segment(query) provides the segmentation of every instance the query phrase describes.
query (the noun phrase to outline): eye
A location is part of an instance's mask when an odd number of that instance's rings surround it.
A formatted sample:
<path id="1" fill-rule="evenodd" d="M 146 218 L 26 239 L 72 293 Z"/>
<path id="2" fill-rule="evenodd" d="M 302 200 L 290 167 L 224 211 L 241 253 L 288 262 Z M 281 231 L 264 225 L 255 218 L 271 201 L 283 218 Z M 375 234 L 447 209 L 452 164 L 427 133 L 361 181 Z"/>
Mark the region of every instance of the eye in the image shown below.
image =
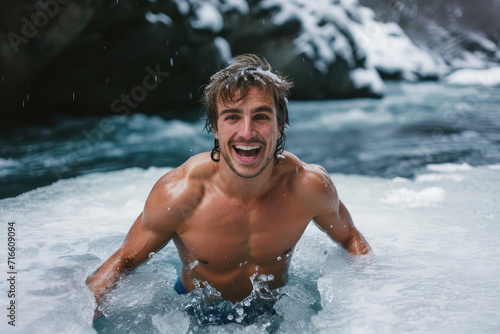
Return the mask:
<path id="1" fill-rule="evenodd" d="M 254 117 L 258 120 L 266 120 L 270 118 L 267 115 L 263 114 L 258 114 L 260 115 L 257 115 Z"/>
<path id="2" fill-rule="evenodd" d="M 230 115 L 225 118 L 227 120 L 236 120 L 240 117 L 237 115 Z"/>

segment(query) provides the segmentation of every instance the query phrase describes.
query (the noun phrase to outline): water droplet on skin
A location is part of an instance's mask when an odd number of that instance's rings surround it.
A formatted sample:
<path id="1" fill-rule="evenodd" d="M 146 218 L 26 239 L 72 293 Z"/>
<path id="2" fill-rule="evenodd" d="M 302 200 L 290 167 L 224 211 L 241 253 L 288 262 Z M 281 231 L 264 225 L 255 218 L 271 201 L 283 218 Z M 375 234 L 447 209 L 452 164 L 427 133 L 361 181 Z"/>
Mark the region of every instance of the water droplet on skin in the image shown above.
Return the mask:
<path id="1" fill-rule="evenodd" d="M 259 270 L 259 266 L 255 266 L 255 270 L 258 271 Z"/>
<path id="2" fill-rule="evenodd" d="M 169 211 L 172 209 L 168 208 L 168 212 Z"/>
<path id="3" fill-rule="evenodd" d="M 188 266 L 190 270 L 191 270 L 198 265 L 199 265 L 199 261 L 197 260 L 194 261 L 190 263 L 189 264 Z"/>
<path id="4" fill-rule="evenodd" d="M 249 261 L 244 261 L 244 264 L 247 264 L 248 262 Z"/>
<path id="5" fill-rule="evenodd" d="M 243 264 L 244 263 L 239 263 L 240 268 Z"/>
<path id="6" fill-rule="evenodd" d="M 279 256 L 277 258 L 278 261 L 281 261 L 282 258 Z"/>
<path id="7" fill-rule="evenodd" d="M 149 253 L 148 257 L 151 259 L 152 258 L 156 255 L 155 252 L 150 252 L 152 253 Z"/>
<path id="8" fill-rule="evenodd" d="M 333 225 L 331 225 L 330 228 L 333 228 Z"/>

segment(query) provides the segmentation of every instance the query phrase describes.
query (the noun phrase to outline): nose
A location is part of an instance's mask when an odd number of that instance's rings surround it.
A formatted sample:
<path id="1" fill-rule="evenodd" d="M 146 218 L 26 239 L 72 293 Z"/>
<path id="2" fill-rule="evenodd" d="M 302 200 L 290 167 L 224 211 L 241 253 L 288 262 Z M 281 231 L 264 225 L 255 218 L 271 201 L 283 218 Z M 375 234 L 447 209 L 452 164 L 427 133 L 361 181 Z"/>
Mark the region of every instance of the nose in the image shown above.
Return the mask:
<path id="1" fill-rule="evenodd" d="M 255 137 L 256 134 L 255 131 L 253 119 L 250 117 L 245 117 L 242 123 L 242 127 L 241 136 L 245 139 L 249 139 Z"/>

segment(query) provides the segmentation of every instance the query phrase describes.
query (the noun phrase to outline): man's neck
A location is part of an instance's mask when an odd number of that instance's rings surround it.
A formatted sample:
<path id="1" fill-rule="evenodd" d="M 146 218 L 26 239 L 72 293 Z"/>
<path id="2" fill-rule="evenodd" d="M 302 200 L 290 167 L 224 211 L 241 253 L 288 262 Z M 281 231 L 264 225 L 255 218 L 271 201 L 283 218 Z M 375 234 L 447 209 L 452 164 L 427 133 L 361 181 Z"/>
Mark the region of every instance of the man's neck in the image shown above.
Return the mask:
<path id="1" fill-rule="evenodd" d="M 273 174 L 274 164 L 270 162 L 269 166 L 258 175 L 254 177 L 246 178 L 238 175 L 221 159 L 218 164 L 219 173 L 221 188 L 222 190 L 232 197 L 241 199 L 244 202 L 250 202 L 260 198 L 266 194 L 273 186 Z"/>

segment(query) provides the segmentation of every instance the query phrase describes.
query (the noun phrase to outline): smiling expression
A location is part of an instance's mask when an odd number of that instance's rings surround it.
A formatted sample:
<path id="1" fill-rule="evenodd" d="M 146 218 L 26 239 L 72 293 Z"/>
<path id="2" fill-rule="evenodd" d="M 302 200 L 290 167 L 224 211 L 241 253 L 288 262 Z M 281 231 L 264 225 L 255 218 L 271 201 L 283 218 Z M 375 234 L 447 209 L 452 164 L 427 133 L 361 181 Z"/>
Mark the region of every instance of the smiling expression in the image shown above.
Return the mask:
<path id="1" fill-rule="evenodd" d="M 277 123 L 275 102 L 272 95 L 255 87 L 251 87 L 244 98 L 234 103 L 230 102 L 224 104 L 220 100 L 217 104 L 218 117 L 215 138 L 219 140 L 220 153 L 231 170 L 240 177 L 251 178 L 255 177 L 262 173 L 273 159 L 277 140 L 280 136 Z M 235 91 L 235 96 L 239 96 L 239 91 Z"/>

